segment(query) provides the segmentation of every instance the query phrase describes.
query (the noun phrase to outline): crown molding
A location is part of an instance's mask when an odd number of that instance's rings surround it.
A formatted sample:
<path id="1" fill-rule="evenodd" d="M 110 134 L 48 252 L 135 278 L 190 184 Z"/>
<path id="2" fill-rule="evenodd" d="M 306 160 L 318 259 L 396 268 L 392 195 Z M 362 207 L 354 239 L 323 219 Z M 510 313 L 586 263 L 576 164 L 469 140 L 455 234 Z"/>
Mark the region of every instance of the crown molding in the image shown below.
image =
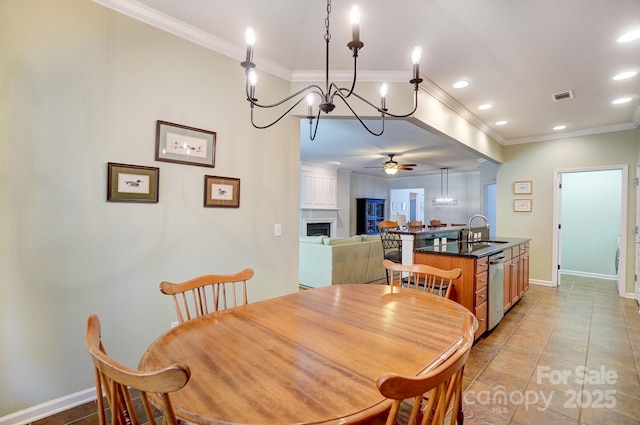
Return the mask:
<path id="1" fill-rule="evenodd" d="M 499 143 L 504 144 L 504 138 L 482 120 L 451 96 L 430 80 L 423 75 L 421 75 L 423 81 L 420 85 L 426 92 L 451 109 L 481 131 L 488 135 Z"/>
<path id="2" fill-rule="evenodd" d="M 627 123 L 612 125 L 596 127 L 570 132 L 566 132 L 560 133 L 526 137 L 507 140 L 504 143 L 505 146 L 512 145 L 536 142 L 550 141 L 575 137 L 585 136 L 606 133 L 628 130 L 638 128 L 638 125 L 632 122 Z"/>
<path id="3" fill-rule="evenodd" d="M 157 28 L 211 50 L 241 62 L 245 59 L 246 48 L 242 47 L 221 39 L 199 29 L 133 0 L 92 0 L 93 2 L 132 18 Z M 260 64 L 261 69 L 285 80 L 291 80 L 292 70 L 256 54 L 255 58 Z"/>

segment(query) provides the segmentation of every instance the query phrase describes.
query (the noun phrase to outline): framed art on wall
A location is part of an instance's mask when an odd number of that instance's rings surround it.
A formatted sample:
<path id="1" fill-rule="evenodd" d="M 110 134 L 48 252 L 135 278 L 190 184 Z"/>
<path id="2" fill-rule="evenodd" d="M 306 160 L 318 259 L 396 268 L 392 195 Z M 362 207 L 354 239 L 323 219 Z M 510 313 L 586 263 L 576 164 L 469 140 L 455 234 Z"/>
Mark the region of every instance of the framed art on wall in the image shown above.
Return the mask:
<path id="1" fill-rule="evenodd" d="M 156 149 L 155 160 L 161 161 L 200 166 L 211 167 L 215 166 L 216 133 L 214 132 L 162 121 L 157 121 L 156 132 Z"/>
<path id="2" fill-rule="evenodd" d="M 205 175 L 204 196 L 204 207 L 224 207 L 237 208 L 239 207 L 240 189 L 240 179 Z"/>
<path id="3" fill-rule="evenodd" d="M 515 199 L 514 202 L 514 211 L 517 212 L 531 212 L 532 210 L 532 200 L 530 199 Z"/>
<path id="4" fill-rule="evenodd" d="M 515 181 L 513 190 L 514 194 L 531 194 L 532 192 L 532 181 Z"/>
<path id="5" fill-rule="evenodd" d="M 107 194 L 107 202 L 128 202 L 157 203 L 159 190 L 159 168 L 142 166 L 113 163 L 108 163 Z"/>

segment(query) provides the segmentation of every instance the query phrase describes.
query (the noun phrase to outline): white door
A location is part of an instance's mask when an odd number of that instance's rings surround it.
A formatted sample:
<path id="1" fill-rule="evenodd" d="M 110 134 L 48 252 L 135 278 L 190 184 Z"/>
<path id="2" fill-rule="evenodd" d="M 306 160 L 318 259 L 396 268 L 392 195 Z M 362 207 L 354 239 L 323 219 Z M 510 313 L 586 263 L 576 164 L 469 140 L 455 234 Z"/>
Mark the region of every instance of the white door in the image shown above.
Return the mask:
<path id="1" fill-rule="evenodd" d="M 640 176 L 640 163 L 637 163 L 636 176 L 634 180 L 636 187 L 636 210 L 635 241 L 635 293 L 636 301 L 640 304 L 640 282 L 638 281 L 638 277 L 640 274 L 640 235 L 639 231 L 640 221 L 640 187 L 638 179 Z M 621 249 L 624 250 L 624 245 Z"/>
<path id="2" fill-rule="evenodd" d="M 557 170 L 554 174 L 553 210 L 553 237 L 554 243 L 552 249 L 553 268 L 552 277 L 552 285 L 559 285 L 561 281 L 561 270 L 571 270 L 570 261 L 563 265 L 562 252 L 563 240 L 570 247 L 567 231 L 573 224 L 574 236 L 576 231 L 575 223 L 562 223 L 563 211 L 563 204 L 567 204 L 567 199 L 563 200 L 563 182 L 563 173 L 568 180 L 568 176 L 586 173 L 591 174 L 602 172 L 618 171 L 615 187 L 619 201 L 612 201 L 621 203 L 616 207 L 617 214 L 621 214 L 618 219 L 607 220 L 607 225 L 619 226 L 612 230 L 620 236 L 622 249 L 621 248 L 618 276 L 618 289 L 620 296 L 624 294 L 626 275 L 626 258 L 625 254 L 627 221 L 626 215 L 627 207 L 628 173 L 628 165 L 579 169 Z M 594 202 L 593 207 L 588 209 L 592 213 L 603 205 L 598 204 L 596 199 L 588 198 L 586 202 Z M 613 272 L 614 251 L 612 249 L 610 258 L 612 262 L 610 268 Z M 570 198 L 568 192 L 564 194 L 566 198 Z M 576 193 L 572 192 L 575 198 Z M 640 262 L 640 252 L 638 256 Z M 604 259 L 604 256 L 598 258 Z"/>

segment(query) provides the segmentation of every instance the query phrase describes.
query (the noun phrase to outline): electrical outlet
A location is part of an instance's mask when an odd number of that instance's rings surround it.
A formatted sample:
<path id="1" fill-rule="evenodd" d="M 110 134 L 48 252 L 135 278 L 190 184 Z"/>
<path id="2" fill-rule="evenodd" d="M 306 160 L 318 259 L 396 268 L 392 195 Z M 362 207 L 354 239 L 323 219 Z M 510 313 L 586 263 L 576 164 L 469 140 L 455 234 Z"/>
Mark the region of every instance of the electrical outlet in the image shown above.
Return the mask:
<path id="1" fill-rule="evenodd" d="M 276 223 L 278 224 L 274 224 L 274 236 L 281 236 L 282 232 L 282 228 L 280 223 Z"/>
<path id="2" fill-rule="evenodd" d="M 178 326 L 179 322 L 177 321 L 173 322 L 171 322 L 170 327 L 170 328 L 174 328 L 174 327 Z"/>

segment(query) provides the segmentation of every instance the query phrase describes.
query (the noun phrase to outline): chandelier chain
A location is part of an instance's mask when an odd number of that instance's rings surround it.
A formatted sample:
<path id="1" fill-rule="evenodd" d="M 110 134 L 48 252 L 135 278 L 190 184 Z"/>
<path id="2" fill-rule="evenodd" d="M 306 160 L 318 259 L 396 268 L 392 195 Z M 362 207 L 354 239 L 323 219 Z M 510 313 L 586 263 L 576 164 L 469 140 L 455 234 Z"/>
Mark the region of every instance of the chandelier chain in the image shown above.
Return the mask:
<path id="1" fill-rule="evenodd" d="M 330 22 L 331 4 L 331 0 L 327 0 L 327 16 L 325 20 L 325 24 L 326 32 L 324 39 L 328 42 L 331 38 L 330 29 Z"/>

